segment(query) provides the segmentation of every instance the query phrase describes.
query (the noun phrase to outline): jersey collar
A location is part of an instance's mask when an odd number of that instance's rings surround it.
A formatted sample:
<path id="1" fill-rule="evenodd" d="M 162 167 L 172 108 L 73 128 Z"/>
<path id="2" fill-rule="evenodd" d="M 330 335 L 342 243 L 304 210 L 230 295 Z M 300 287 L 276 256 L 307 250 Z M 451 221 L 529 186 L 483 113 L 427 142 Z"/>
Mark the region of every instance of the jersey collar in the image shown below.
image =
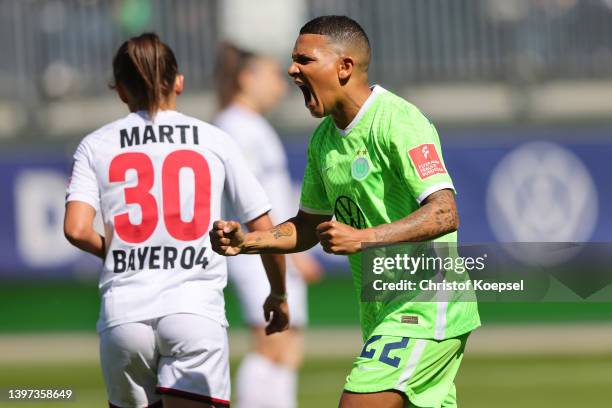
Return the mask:
<path id="1" fill-rule="evenodd" d="M 372 91 L 371 93 L 359 110 L 357 114 L 345 129 L 341 129 L 336 126 L 335 122 L 332 122 L 341 136 L 345 137 L 355 127 L 366 112 L 375 100 L 378 95 L 384 91 L 384 88 L 378 85 L 374 85 L 371 87 Z"/>
<path id="2" fill-rule="evenodd" d="M 168 115 L 172 115 L 178 113 L 176 110 L 160 110 L 156 112 L 155 117 L 156 119 L 162 116 Z M 149 121 L 151 121 L 150 115 L 149 115 L 148 111 L 144 110 L 137 110 L 139 111 L 132 112 L 130 112 L 139 116 L 143 119 Z"/>

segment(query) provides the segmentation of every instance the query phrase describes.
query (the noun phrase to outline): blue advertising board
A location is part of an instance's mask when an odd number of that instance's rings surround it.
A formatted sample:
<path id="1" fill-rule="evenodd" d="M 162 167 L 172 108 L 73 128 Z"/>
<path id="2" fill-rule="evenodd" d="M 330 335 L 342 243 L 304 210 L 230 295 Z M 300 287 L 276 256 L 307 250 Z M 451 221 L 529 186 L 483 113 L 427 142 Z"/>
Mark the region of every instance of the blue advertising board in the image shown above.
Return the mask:
<path id="1" fill-rule="evenodd" d="M 460 216 L 460 241 L 464 243 L 573 241 L 586 242 L 612 242 L 612 129 L 520 129 L 441 132 L 445 163 L 458 191 L 457 199 Z M 40 153 L 0 153 L 0 278 L 10 279 L 95 277 L 100 264 L 98 260 L 75 249 L 64 239 L 62 229 L 65 190 L 71 164 L 71 158 L 63 153 Z M 307 134 L 286 145 L 291 171 L 297 190 L 304 170 Z M 343 257 L 321 257 L 329 265 Z"/>

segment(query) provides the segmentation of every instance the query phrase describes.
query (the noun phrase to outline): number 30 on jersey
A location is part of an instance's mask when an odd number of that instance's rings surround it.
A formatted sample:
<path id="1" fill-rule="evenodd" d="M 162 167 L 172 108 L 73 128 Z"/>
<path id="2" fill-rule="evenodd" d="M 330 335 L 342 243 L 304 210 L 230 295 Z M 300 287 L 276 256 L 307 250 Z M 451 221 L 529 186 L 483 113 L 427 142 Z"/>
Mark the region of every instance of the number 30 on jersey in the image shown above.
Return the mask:
<path id="1" fill-rule="evenodd" d="M 170 236 L 180 241 L 191 241 L 201 238 L 206 232 L 210 219 L 210 201 L 211 183 L 210 170 L 207 162 L 201 154 L 190 150 L 178 150 L 169 154 L 163 162 L 161 180 L 163 202 L 162 206 L 163 222 Z M 109 182 L 125 182 L 127 170 L 136 170 L 138 181 L 136 185 L 124 188 L 124 196 L 126 205 L 135 204 L 140 207 L 142 216 L 140 224 L 133 224 L 130 220 L 128 211 L 115 215 L 114 222 L 116 233 L 123 241 L 135 244 L 144 242 L 154 233 L 159 221 L 158 203 L 155 197 L 151 192 L 155 181 L 154 167 L 150 157 L 143 153 L 135 152 L 128 152 L 116 156 L 112 161 L 109 167 Z M 181 220 L 180 188 L 179 175 L 182 168 L 188 168 L 192 170 L 195 178 L 194 189 L 194 207 L 193 218 L 188 222 Z"/>

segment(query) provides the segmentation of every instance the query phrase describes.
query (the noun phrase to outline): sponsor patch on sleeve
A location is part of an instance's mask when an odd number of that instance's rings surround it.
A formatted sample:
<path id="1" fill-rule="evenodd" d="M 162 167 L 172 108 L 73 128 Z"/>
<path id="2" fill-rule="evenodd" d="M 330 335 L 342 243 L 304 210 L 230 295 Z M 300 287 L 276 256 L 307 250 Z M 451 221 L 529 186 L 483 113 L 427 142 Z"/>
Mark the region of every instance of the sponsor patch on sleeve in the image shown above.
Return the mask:
<path id="1" fill-rule="evenodd" d="M 440 159 L 434 144 L 423 144 L 409 150 L 408 153 L 412 162 L 415 167 L 420 178 L 423 180 L 436 174 L 445 174 L 446 171 Z"/>

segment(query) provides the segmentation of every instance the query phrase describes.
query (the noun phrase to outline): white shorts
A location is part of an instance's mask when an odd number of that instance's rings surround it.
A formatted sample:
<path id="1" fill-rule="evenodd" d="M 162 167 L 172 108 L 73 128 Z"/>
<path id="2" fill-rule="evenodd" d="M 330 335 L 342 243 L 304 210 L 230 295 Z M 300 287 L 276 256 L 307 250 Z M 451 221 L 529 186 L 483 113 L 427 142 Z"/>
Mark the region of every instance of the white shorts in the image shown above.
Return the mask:
<path id="1" fill-rule="evenodd" d="M 228 274 L 231 282 L 235 285 L 240 302 L 243 316 L 247 324 L 251 326 L 266 326 L 263 311 L 263 303 L 270 292 L 270 288 L 262 262 L 259 255 L 239 255 L 228 259 Z M 291 265 L 288 258 L 286 280 L 291 327 L 304 327 L 307 323 L 307 291 L 306 284 L 299 273 Z"/>
<path id="2" fill-rule="evenodd" d="M 173 314 L 152 320 L 124 324 L 108 328 L 100 333 L 100 360 L 110 405 L 123 408 L 132 407 L 145 407 L 158 403 L 161 399 L 161 393 L 215 404 L 220 407 L 229 407 L 230 391 L 230 383 L 228 359 L 229 349 L 226 328 L 214 320 L 196 314 Z"/>

